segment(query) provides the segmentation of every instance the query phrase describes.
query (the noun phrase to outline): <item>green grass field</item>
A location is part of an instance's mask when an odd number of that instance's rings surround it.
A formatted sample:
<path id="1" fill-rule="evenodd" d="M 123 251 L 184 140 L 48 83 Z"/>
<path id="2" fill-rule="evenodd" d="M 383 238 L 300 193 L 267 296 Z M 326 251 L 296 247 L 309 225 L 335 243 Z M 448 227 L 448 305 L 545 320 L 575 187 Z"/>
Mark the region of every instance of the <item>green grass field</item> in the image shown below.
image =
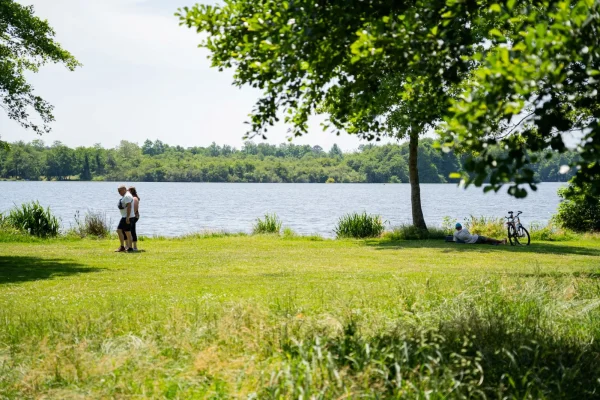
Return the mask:
<path id="1" fill-rule="evenodd" d="M 218 398 L 296 399 L 389 398 L 600 398 L 600 239 L 553 243 L 535 243 L 526 248 L 457 245 L 436 241 L 394 242 L 382 240 L 353 241 L 259 236 L 228 236 L 206 238 L 154 239 L 141 242 L 144 254 L 115 254 L 116 241 L 60 239 L 43 241 L 0 243 L 0 398 L 17 399 L 155 398 L 159 399 Z"/>

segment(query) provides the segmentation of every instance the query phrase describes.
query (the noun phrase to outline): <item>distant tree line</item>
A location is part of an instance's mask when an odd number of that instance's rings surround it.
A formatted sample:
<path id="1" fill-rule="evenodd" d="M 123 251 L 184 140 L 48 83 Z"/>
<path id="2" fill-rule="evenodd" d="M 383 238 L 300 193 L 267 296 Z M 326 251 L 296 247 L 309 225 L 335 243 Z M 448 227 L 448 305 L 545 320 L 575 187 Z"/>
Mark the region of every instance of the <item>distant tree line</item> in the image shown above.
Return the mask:
<path id="1" fill-rule="evenodd" d="M 31 180 L 71 180 L 167 182 L 251 182 L 274 183 L 282 182 L 309 183 L 337 182 L 342 183 L 409 183 L 408 164 L 409 144 L 363 145 L 355 152 L 345 153 L 335 144 L 328 151 L 318 146 L 287 144 L 274 145 L 263 143 L 246 142 L 240 150 L 227 145 L 221 146 L 214 143 L 207 147 L 191 147 L 171 146 L 159 140 L 153 141 L 147 140 L 141 145 L 123 140 L 117 148 L 107 149 L 101 146 L 69 148 L 60 142 L 54 142 L 50 147 L 40 140 L 35 140 L 29 143 L 20 142 L 12 143 L 9 149 L 0 149 L 0 177 L 4 179 Z M 443 183 L 457 181 L 450 178 L 450 174 L 463 171 L 463 166 L 468 157 L 464 154 L 444 153 L 435 149 L 433 140 L 425 139 L 420 142 L 418 164 L 421 183 Z M 542 157 L 540 162 L 532 165 L 537 181 L 564 182 L 573 177 L 574 171 L 561 174 L 561 166 L 570 164 L 577 156 L 577 152 L 569 151 L 549 159 Z"/>

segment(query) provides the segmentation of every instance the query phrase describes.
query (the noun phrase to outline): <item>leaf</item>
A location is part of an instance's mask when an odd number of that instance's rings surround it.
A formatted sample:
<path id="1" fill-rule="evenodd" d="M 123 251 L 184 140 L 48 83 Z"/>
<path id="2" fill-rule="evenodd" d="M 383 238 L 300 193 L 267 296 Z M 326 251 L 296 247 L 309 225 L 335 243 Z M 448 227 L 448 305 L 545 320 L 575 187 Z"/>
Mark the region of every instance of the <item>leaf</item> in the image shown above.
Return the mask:
<path id="1" fill-rule="evenodd" d="M 492 12 L 500 13 L 502 11 L 500 5 L 496 3 L 490 6 L 489 10 Z"/>
<path id="2" fill-rule="evenodd" d="M 490 30 L 489 33 L 491 36 L 504 37 L 504 36 L 501 31 L 496 28 L 494 28 Z"/>

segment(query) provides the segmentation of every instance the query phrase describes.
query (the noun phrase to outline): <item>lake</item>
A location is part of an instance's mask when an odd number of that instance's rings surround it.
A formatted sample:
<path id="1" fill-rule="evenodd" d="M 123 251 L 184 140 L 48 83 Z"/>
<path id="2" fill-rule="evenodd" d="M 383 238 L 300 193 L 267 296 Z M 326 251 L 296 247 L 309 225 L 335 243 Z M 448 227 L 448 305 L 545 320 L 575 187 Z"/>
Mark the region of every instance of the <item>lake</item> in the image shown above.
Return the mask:
<path id="1" fill-rule="evenodd" d="M 141 198 L 139 233 L 145 235 L 175 236 L 206 230 L 222 230 L 230 232 L 250 232 L 255 219 L 267 213 L 276 213 L 288 227 L 301 234 L 318 234 L 332 238 L 334 227 L 339 217 L 350 212 L 365 212 L 381 215 L 390 228 L 411 221 L 410 188 L 408 184 L 295 184 L 219 183 L 134 183 Z M 514 199 L 504 192 L 484 194 L 481 188 L 462 189 L 453 184 L 422 184 L 422 204 L 427 225 L 440 225 L 444 216 L 450 216 L 461 221 L 470 215 L 496 217 L 503 217 L 510 210 L 523 210 L 522 221 L 527 225 L 534 221 L 546 223 L 556 211 L 560 200 L 556 191 L 565 183 L 544 183 L 525 199 Z M 105 212 L 115 227 L 119 220 L 117 182 L 0 182 L 0 212 L 5 212 L 15 204 L 36 200 L 53 211 L 61 219 L 64 229 L 73 225 L 76 211 L 83 215 L 89 210 Z"/>

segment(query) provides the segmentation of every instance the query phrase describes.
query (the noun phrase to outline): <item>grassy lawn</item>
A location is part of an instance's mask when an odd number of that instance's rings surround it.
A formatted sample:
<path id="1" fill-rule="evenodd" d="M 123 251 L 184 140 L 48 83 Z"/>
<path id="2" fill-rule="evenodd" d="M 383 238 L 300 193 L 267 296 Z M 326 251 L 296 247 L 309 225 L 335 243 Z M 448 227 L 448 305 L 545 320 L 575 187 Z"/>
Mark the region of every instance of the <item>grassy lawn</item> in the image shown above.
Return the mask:
<path id="1" fill-rule="evenodd" d="M 116 241 L 62 240 L 0 243 L 0 398 L 48 398 L 52 399 L 101 398 L 458 398 L 600 398 L 600 240 L 536 243 L 526 248 L 457 245 L 434 241 L 409 242 L 289 239 L 263 236 L 144 240 L 141 254 L 115 254 Z"/>

